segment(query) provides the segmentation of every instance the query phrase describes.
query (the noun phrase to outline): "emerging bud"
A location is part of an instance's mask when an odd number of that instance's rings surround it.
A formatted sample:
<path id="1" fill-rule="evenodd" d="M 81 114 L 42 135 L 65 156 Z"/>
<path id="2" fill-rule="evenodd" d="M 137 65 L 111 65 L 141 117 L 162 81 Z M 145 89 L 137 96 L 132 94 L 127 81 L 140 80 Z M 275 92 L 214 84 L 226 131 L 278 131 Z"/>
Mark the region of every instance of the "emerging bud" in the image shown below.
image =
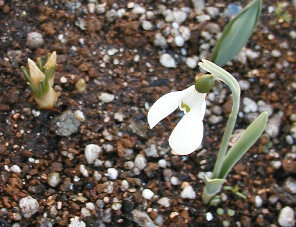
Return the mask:
<path id="1" fill-rule="evenodd" d="M 41 81 L 45 79 L 45 76 L 43 72 L 41 72 L 41 71 L 38 67 L 35 62 L 30 59 L 28 59 L 28 63 L 30 79 L 30 83 L 34 86 L 38 86 Z"/>
<path id="2" fill-rule="evenodd" d="M 195 90 L 200 93 L 208 93 L 212 88 L 214 86 L 215 80 L 214 76 L 210 74 L 206 74 L 198 78 L 195 82 Z"/>
<path id="3" fill-rule="evenodd" d="M 56 67 L 56 62 L 57 58 L 56 51 L 54 51 L 48 58 L 44 66 L 45 69 L 50 69 Z"/>
<path id="4" fill-rule="evenodd" d="M 28 58 L 28 68 L 23 66 L 21 69 L 24 73 L 24 77 L 33 94 L 35 100 L 40 108 L 46 109 L 50 109 L 54 108 L 58 96 L 57 95 L 53 88 L 54 80 L 54 76 L 56 65 L 56 52 L 54 52 L 50 55 L 49 55 L 46 62 L 40 58 L 37 59 L 37 63 Z"/>

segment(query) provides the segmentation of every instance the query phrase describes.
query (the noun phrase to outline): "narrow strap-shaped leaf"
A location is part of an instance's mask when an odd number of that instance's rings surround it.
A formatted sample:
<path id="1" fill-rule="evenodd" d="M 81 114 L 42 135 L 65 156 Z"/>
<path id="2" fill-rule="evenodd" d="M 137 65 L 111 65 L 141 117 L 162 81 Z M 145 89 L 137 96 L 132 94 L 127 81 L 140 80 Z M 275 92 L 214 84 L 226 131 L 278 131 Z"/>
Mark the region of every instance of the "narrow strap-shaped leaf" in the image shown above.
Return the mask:
<path id="1" fill-rule="evenodd" d="M 244 133 L 234 145 L 227 153 L 223 161 L 222 167 L 220 172 L 219 174 L 219 178 L 224 179 L 228 174 L 232 168 L 241 158 L 248 150 L 259 138 L 263 132 L 265 128 L 268 117 L 268 116 L 267 112 L 263 112 L 251 123 L 245 131 Z"/>
<path id="2" fill-rule="evenodd" d="M 237 16 L 228 23 L 223 31 L 221 38 L 217 42 L 213 50 L 213 55 L 212 53 L 211 61 L 220 66 L 224 65 L 230 60 L 236 56 L 241 49 L 246 43 L 251 35 L 259 19 L 261 11 L 262 4 L 262 0 L 254 0 L 248 4 Z"/>

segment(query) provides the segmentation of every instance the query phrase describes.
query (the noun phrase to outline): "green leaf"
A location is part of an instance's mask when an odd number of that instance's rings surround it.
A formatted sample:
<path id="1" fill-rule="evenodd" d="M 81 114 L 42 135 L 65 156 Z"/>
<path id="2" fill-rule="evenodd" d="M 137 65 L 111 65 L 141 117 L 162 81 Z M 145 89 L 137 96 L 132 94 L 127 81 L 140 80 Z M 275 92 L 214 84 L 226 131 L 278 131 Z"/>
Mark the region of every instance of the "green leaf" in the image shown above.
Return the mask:
<path id="1" fill-rule="evenodd" d="M 259 19 L 261 11 L 262 4 L 262 0 L 254 0 L 248 4 L 237 16 L 228 23 L 223 31 L 221 38 L 217 42 L 213 50 L 213 55 L 212 53 L 211 61 L 220 66 L 224 65 L 230 60 L 236 56 L 241 49 L 247 42 L 253 31 Z"/>
<path id="2" fill-rule="evenodd" d="M 259 138 L 263 132 L 265 128 L 268 117 L 268 116 L 267 112 L 263 112 L 251 123 L 245 131 L 244 133 L 234 145 L 227 153 L 223 161 L 223 162 L 220 173 L 219 174 L 219 178 L 224 179 L 228 174 L 232 168 L 241 158 L 248 150 Z"/>

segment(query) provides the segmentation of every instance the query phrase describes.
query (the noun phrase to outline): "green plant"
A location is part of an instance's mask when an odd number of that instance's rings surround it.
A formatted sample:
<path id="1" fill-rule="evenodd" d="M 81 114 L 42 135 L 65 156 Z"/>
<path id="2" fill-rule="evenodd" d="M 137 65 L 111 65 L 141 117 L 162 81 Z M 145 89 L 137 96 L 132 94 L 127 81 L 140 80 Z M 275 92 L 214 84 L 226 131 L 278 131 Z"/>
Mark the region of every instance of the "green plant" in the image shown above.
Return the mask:
<path id="1" fill-rule="evenodd" d="M 222 35 L 215 45 L 213 51 L 211 58 L 212 62 L 220 66 L 224 65 L 230 60 L 236 56 L 241 49 L 247 42 L 253 31 L 260 17 L 262 5 L 262 0 L 253 0 L 233 19 L 227 24 L 223 31 Z"/>
<path id="2" fill-rule="evenodd" d="M 211 75 L 203 75 L 195 81 L 195 85 L 193 85 L 183 91 L 171 92 L 161 97 L 153 104 L 148 113 L 148 122 L 151 128 L 152 128 L 160 121 L 174 111 L 178 106 L 185 114 L 173 131 L 169 139 L 169 143 L 173 151 L 180 155 L 187 155 L 191 153 L 199 147 L 202 141 L 203 135 L 203 120 L 206 107 L 205 96 L 214 85 L 213 80 L 220 80 L 227 84 L 232 93 L 233 103 L 232 110 L 228 119 L 213 171 L 213 175 L 210 179 L 205 176 L 205 187 L 202 195 L 202 199 L 205 204 L 209 203 L 221 189 L 227 176 L 233 167 L 242 157 L 252 145 L 256 142 L 263 132 L 269 115 L 265 112 L 261 113 L 247 128 L 235 144 L 229 149 L 229 142 L 234 129 L 238 113 L 240 101 L 240 88 L 238 83 L 232 75 L 217 65 L 207 60 L 204 60 L 198 64 L 203 69 Z"/>
<path id="3" fill-rule="evenodd" d="M 53 88 L 54 80 L 54 76 L 56 65 L 56 52 L 52 52 L 54 53 L 48 55 L 45 59 L 38 58 L 37 63 L 28 58 L 28 68 L 22 65 L 21 69 L 24 75 L 25 80 L 32 92 L 35 100 L 40 108 L 46 109 L 50 109 L 54 107 L 57 100 L 57 95 Z"/>

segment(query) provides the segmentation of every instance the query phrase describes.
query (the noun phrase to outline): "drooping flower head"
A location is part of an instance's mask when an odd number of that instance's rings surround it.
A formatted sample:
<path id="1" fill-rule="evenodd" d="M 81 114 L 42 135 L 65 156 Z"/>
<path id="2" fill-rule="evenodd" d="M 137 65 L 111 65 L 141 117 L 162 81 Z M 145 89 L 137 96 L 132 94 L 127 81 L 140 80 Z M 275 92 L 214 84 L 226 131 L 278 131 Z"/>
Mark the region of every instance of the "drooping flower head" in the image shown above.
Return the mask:
<path id="1" fill-rule="evenodd" d="M 171 92 L 163 96 L 156 101 L 151 107 L 148 113 L 148 122 L 151 129 L 159 122 L 170 114 L 179 107 L 185 114 L 176 126 L 172 132 L 169 138 L 169 144 L 174 152 L 180 155 L 187 155 L 191 153 L 197 149 L 201 144 L 203 136 L 203 120 L 205 112 L 206 106 L 206 100 L 205 102 L 206 93 L 202 93 L 198 92 L 196 84 L 191 86 L 184 90 L 180 91 Z M 211 87 L 214 85 L 211 83 Z"/>

